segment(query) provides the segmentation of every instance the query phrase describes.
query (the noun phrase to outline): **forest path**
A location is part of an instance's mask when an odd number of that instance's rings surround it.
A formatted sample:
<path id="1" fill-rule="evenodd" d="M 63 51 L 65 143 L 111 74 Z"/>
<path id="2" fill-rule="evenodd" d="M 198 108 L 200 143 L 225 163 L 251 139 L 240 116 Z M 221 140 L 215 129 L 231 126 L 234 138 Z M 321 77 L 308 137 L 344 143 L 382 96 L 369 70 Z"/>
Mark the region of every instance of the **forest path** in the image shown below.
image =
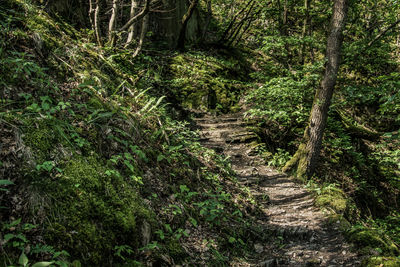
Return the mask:
<path id="1" fill-rule="evenodd" d="M 311 194 L 300 185 L 295 183 L 287 176 L 267 166 L 261 158 L 253 150 L 249 144 L 256 136 L 247 130 L 241 113 L 218 116 L 207 115 L 194 119 L 200 131 L 201 143 L 205 146 L 225 155 L 230 156 L 233 170 L 237 173 L 239 182 L 247 186 L 262 206 L 264 216 L 257 221 L 262 227 L 276 236 L 276 244 L 254 244 L 255 249 L 258 254 L 248 263 L 233 263 L 234 266 L 359 266 L 360 262 L 357 256 L 351 252 L 350 246 L 345 241 L 337 226 L 326 224 L 326 217 L 319 209 L 314 206 L 314 200 Z"/>

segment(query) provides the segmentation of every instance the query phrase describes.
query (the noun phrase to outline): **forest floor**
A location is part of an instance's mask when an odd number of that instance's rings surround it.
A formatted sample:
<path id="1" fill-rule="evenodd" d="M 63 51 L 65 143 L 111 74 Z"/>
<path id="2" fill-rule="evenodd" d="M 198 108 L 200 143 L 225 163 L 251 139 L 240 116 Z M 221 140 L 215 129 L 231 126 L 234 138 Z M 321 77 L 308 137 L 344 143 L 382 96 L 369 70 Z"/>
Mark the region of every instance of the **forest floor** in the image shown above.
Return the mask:
<path id="1" fill-rule="evenodd" d="M 346 242 L 339 229 L 339 222 L 328 223 L 327 217 L 314 203 L 313 195 L 302 186 L 296 183 L 289 177 L 267 166 L 262 158 L 255 152 L 250 143 L 256 136 L 246 129 L 246 124 L 241 113 L 216 116 L 206 114 L 199 118 L 195 118 L 196 125 L 200 130 L 201 143 L 205 146 L 230 157 L 232 164 L 232 168 L 237 174 L 239 183 L 248 187 L 259 203 L 263 212 L 257 219 L 260 227 L 272 233 L 277 241 L 266 244 L 254 244 L 257 255 L 243 262 L 231 264 L 235 266 L 357 266 L 361 265 L 361 260 L 353 251 L 351 245 Z"/>

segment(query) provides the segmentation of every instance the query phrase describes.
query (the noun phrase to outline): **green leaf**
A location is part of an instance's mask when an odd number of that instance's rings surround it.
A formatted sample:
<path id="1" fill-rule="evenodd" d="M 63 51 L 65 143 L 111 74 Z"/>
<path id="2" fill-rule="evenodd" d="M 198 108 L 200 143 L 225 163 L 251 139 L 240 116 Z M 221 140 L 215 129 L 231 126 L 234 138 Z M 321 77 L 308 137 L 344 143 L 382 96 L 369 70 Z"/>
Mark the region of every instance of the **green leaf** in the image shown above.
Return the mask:
<path id="1" fill-rule="evenodd" d="M 180 189 L 181 193 L 188 192 L 189 192 L 189 188 L 185 185 L 180 185 Z"/>
<path id="2" fill-rule="evenodd" d="M 236 242 L 236 238 L 234 237 L 230 237 L 228 241 L 230 242 L 228 243 L 232 243 Z"/>
<path id="3" fill-rule="evenodd" d="M 82 266 L 80 262 L 78 260 L 74 260 L 72 263 L 72 266 L 75 267 L 81 267 Z"/>
<path id="4" fill-rule="evenodd" d="M 193 226 L 197 227 L 198 224 L 196 220 L 192 217 L 189 218 L 189 219 Z"/>
<path id="5" fill-rule="evenodd" d="M 164 226 L 166 230 L 170 233 L 174 232 L 173 231 L 169 224 L 165 224 Z"/>
<path id="6" fill-rule="evenodd" d="M 10 241 L 9 240 L 15 237 L 15 235 L 13 234 L 7 234 L 4 236 L 4 240 L 6 241 Z"/>
<path id="7" fill-rule="evenodd" d="M 28 263 L 28 259 L 24 252 L 22 252 L 19 258 L 19 259 L 18 263 L 23 266 L 26 266 Z"/>
<path id="8" fill-rule="evenodd" d="M 32 267 L 44 267 L 49 266 L 54 263 L 52 262 L 38 262 L 34 264 L 33 263 Z"/>
<path id="9" fill-rule="evenodd" d="M 159 162 L 166 158 L 163 154 L 161 154 L 157 156 L 157 162 Z"/>
<path id="10" fill-rule="evenodd" d="M 0 180 L 0 185 L 13 185 L 14 183 L 12 181 L 8 180 Z"/>

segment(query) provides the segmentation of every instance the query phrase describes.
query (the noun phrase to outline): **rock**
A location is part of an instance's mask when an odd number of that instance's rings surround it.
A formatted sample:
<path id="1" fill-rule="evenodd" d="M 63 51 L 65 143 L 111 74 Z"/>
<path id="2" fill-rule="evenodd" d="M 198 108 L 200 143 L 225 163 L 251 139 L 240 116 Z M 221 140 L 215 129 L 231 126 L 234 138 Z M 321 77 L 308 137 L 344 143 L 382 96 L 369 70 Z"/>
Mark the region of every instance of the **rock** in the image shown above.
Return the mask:
<path id="1" fill-rule="evenodd" d="M 313 258 L 308 260 L 307 259 L 306 266 L 311 266 L 309 267 L 314 266 L 319 266 L 321 262 L 321 259 L 317 258 Z"/>
<path id="2" fill-rule="evenodd" d="M 151 228 L 150 224 L 146 221 L 144 221 L 141 227 L 141 245 L 143 246 L 147 246 L 145 245 L 149 244 L 151 237 Z"/>
<path id="3" fill-rule="evenodd" d="M 277 262 L 276 259 L 271 259 L 267 260 L 257 265 L 260 267 L 273 267 L 277 266 Z"/>
<path id="4" fill-rule="evenodd" d="M 254 246 L 256 252 L 258 253 L 262 253 L 264 250 L 264 248 L 262 244 L 256 243 Z"/>

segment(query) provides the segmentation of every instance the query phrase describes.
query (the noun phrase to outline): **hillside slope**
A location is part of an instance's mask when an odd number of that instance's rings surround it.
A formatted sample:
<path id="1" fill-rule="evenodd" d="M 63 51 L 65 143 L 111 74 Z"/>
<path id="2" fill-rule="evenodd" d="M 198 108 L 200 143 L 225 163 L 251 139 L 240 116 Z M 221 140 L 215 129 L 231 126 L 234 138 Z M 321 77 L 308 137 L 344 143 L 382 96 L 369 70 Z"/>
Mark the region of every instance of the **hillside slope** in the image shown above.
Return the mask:
<path id="1" fill-rule="evenodd" d="M 205 149 L 196 141 L 197 135 L 187 128 L 187 124 L 171 118 L 177 109 L 166 105 L 165 98 L 155 89 L 159 62 L 169 62 L 162 58 L 142 56 L 131 62 L 130 55 L 133 51 L 101 48 L 89 42 L 85 34 L 77 31 L 57 17 L 53 18 L 34 5 L 21 1 L 9 0 L 1 3 L 0 12 L 0 72 L 1 98 L 0 123 L 1 155 L 1 189 L 4 193 L 0 195 L 1 249 L 0 266 L 16 264 L 20 255 L 27 255 L 30 263 L 37 261 L 52 261 L 63 266 L 77 259 L 84 266 L 111 266 L 155 263 L 171 265 L 185 262 L 198 265 L 206 262 L 227 263 L 237 254 L 237 250 L 251 251 L 253 239 L 265 238 L 256 230 L 250 230 L 251 218 L 246 216 L 256 210 L 249 194 L 238 187 L 226 160 L 211 150 Z M 233 244 L 236 249 L 231 249 L 233 238 L 240 241 Z"/>

